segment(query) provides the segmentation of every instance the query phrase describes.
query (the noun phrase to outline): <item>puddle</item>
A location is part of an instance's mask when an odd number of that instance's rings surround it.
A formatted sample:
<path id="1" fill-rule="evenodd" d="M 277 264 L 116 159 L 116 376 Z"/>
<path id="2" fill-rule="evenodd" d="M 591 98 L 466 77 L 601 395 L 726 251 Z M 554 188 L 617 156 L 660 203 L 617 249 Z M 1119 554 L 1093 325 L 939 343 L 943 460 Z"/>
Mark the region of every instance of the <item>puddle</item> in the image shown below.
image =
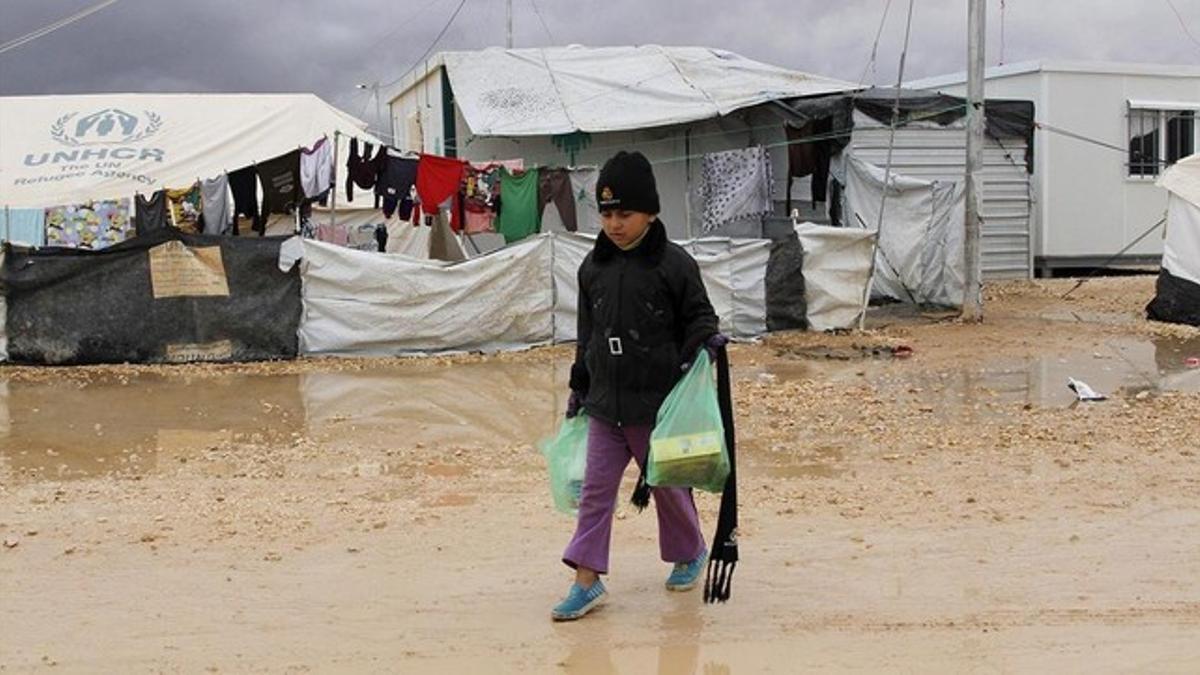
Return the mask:
<path id="1" fill-rule="evenodd" d="M 99 376 L 89 381 L 7 381 L 0 370 L 0 462 L 15 474 L 57 479 L 109 473 L 143 474 L 171 470 L 215 447 L 247 450 L 306 437 L 328 444 L 349 443 L 369 451 L 406 448 L 433 448 L 428 463 L 381 464 L 373 470 L 416 471 L 439 479 L 469 476 L 472 449 L 500 445 L 529 447 L 553 433 L 565 407 L 569 362 L 562 360 L 545 364 L 490 362 L 444 366 L 417 361 L 374 371 L 325 372 L 192 378 L 162 373 Z M 1075 396 L 1065 385 L 1071 376 L 1114 398 L 1127 399 L 1169 391 L 1200 392 L 1200 368 L 1188 366 L 1188 359 L 1200 356 L 1200 340 L 1183 339 L 1087 341 L 1075 355 L 989 362 L 983 368 L 915 374 L 890 357 L 875 358 L 858 349 L 858 359 L 800 358 L 736 369 L 738 380 L 784 381 L 810 378 L 837 381 L 865 378 L 878 387 L 880 399 L 916 399 L 940 416 L 972 415 L 991 404 L 1072 405 Z M 757 448 L 747 439 L 747 461 L 757 471 L 784 478 L 833 477 L 845 469 L 842 455 Z"/>
<path id="2" fill-rule="evenodd" d="M 565 405 L 569 364 L 473 363 L 446 367 L 417 361 L 383 370 L 189 378 L 167 374 L 145 373 L 96 377 L 88 381 L 0 381 L 0 461 L 19 474 L 36 472 L 40 477 L 61 479 L 109 473 L 136 475 L 171 469 L 212 449 L 285 443 L 306 436 L 333 443 L 345 441 L 370 449 L 435 447 L 468 453 L 472 447 L 498 444 L 531 446 L 554 431 Z M 468 467 L 450 462 L 413 468 L 439 478 L 464 476 Z"/>
<path id="3" fill-rule="evenodd" d="M 1162 338 L 1155 340 L 1113 340 L 1085 343 L 1075 355 L 1046 356 L 1016 361 L 996 361 L 983 368 L 875 379 L 883 395 L 913 396 L 934 406 L 936 412 L 951 413 L 957 410 L 976 410 L 989 404 L 1012 403 L 1059 407 L 1076 403 L 1076 395 L 1065 386 L 1069 377 L 1084 381 L 1094 389 L 1114 399 L 1127 399 L 1171 391 L 1200 393 L 1200 368 L 1189 366 L 1188 359 L 1200 355 L 1200 338 L 1184 340 Z"/>

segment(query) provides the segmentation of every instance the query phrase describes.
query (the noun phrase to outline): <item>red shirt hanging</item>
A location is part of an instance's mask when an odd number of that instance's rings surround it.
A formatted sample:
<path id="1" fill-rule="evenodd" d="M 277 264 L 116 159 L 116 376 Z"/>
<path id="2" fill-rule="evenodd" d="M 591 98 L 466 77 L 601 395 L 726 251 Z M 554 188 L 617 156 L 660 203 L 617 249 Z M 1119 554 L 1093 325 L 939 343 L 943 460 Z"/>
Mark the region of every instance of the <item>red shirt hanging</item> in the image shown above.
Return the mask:
<path id="1" fill-rule="evenodd" d="M 422 208 L 425 213 L 434 213 L 439 205 L 453 197 L 452 208 L 451 227 L 456 232 L 462 228 L 462 217 L 459 192 L 467 163 L 461 160 L 431 155 L 421 154 L 419 160 L 416 183 L 416 189 L 422 203 Z"/>

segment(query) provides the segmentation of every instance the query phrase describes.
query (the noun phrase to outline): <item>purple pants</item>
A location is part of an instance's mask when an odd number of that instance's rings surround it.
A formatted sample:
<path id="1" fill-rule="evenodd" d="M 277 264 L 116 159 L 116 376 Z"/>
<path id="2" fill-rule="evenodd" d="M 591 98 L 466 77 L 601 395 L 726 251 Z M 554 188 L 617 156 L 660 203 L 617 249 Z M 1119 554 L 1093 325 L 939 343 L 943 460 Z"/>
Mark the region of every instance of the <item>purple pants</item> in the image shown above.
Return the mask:
<path id="1" fill-rule="evenodd" d="M 587 461 L 575 534 L 564 552 L 563 561 L 572 568 L 581 567 L 607 574 L 612 525 L 621 479 L 631 457 L 635 459 L 640 468 L 647 459 L 652 425 L 616 426 L 592 417 L 589 421 Z M 697 558 L 704 548 L 697 511 L 690 490 L 686 488 L 652 488 L 651 493 L 657 513 L 661 558 L 667 562 L 686 562 Z"/>

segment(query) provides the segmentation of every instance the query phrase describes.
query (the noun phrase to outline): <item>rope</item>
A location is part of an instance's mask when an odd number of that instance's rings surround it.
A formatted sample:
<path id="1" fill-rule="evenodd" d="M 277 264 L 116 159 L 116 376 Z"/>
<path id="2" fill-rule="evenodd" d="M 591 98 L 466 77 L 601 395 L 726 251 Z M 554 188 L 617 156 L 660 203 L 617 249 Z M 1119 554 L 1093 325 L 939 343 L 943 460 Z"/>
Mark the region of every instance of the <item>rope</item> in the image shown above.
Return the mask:
<path id="1" fill-rule="evenodd" d="M 15 49 L 78 21 L 113 4 L 119 0 L 104 0 L 97 4 L 27 34 L 11 40 L 0 45 L 0 54 Z"/>
<path id="2" fill-rule="evenodd" d="M 1060 299 L 1065 299 L 1086 282 L 1095 276 L 1099 270 L 1104 268 L 1148 236 L 1155 230 L 1166 222 L 1165 216 L 1158 221 L 1121 250 L 1110 257 L 1106 260 L 1090 274 L 1081 279 L 1069 290 Z"/>
<path id="3" fill-rule="evenodd" d="M 890 131 L 881 200 L 869 277 L 864 293 L 862 308 L 859 321 L 859 330 L 865 330 L 865 320 L 876 267 L 876 258 L 879 254 L 882 237 L 882 231 L 886 201 L 890 182 L 896 127 L 898 122 L 900 103 L 907 52 L 909 45 L 913 12 L 914 0 L 909 0 L 904 41 L 899 63 L 895 98 L 892 111 L 892 115 L 889 125 Z"/>

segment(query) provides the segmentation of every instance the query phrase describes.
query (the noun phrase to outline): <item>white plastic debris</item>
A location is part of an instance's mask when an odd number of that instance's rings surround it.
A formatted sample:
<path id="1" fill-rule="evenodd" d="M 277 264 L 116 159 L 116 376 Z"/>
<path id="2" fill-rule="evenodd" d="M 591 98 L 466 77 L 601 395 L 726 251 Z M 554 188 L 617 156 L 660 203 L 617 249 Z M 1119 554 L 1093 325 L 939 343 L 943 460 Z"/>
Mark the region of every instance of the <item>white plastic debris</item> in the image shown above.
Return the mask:
<path id="1" fill-rule="evenodd" d="M 1079 401 L 1102 401 L 1107 399 L 1106 396 L 1097 392 L 1084 382 L 1069 377 L 1067 387 L 1075 393 Z"/>

